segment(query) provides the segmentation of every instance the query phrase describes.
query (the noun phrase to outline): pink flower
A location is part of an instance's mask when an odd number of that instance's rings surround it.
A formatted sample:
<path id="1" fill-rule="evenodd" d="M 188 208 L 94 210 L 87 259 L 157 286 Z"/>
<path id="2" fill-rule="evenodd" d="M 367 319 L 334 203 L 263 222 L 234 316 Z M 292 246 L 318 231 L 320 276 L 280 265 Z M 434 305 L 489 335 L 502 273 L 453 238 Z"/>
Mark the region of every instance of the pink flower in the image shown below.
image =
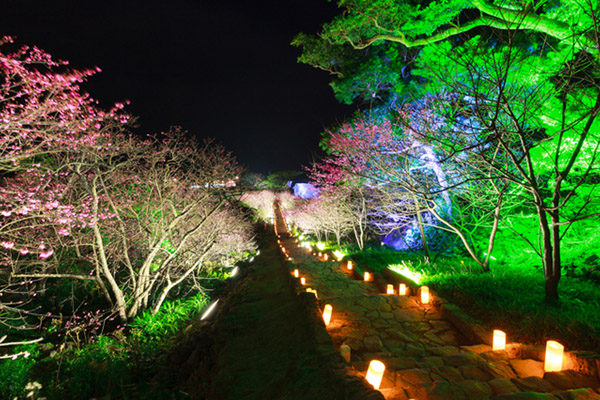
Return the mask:
<path id="1" fill-rule="evenodd" d="M 53 254 L 53 250 L 48 250 L 50 251 L 40 253 L 39 257 L 44 260 L 48 258 Z"/>
<path id="2" fill-rule="evenodd" d="M 2 241 L 2 246 L 7 249 L 13 248 L 14 246 L 14 242 L 4 241 Z"/>
<path id="3" fill-rule="evenodd" d="M 28 254 L 29 250 L 26 248 L 25 248 L 21 250 L 20 253 L 21 255 L 25 255 Z"/>
<path id="4" fill-rule="evenodd" d="M 5 210 L 1 212 L 2 215 L 6 217 L 10 216 L 12 213 L 12 212 L 8 210 Z"/>
<path id="5" fill-rule="evenodd" d="M 62 228 L 57 231 L 58 234 L 64 236 L 68 236 L 69 234 L 69 230 L 65 228 Z"/>

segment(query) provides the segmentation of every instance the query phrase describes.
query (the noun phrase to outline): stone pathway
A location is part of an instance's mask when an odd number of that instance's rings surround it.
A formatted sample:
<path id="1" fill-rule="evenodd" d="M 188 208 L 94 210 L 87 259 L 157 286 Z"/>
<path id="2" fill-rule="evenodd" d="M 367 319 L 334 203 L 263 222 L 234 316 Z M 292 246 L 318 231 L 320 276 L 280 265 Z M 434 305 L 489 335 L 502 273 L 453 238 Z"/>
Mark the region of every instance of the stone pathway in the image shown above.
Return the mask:
<path id="1" fill-rule="evenodd" d="M 443 317 L 435 306 L 420 304 L 416 297 L 380 294 L 374 283 L 361 281 L 339 261 L 326 261 L 310 253 L 287 234 L 285 224 L 279 219 L 276 226 L 280 244 L 286 249 L 286 256 L 294 260 L 287 262 L 291 273 L 297 268 L 300 276 L 306 278 L 306 284 L 301 286 L 299 277 L 295 286 L 297 293 L 303 293 L 308 288 L 316 289 L 320 308 L 327 304 L 333 306 L 333 316 L 327 329 L 336 350 L 345 344 L 351 348 L 351 362 L 346 364 L 345 371 L 347 375 L 364 377 L 370 361 L 377 358 L 387 366 L 380 391 L 387 400 L 424 399 L 600 399 L 597 366 L 594 377 L 570 370 L 560 372 L 544 373 L 543 363 L 532 358 L 518 359 L 516 350 L 495 352 L 487 345 L 469 343 L 457 329 Z"/>

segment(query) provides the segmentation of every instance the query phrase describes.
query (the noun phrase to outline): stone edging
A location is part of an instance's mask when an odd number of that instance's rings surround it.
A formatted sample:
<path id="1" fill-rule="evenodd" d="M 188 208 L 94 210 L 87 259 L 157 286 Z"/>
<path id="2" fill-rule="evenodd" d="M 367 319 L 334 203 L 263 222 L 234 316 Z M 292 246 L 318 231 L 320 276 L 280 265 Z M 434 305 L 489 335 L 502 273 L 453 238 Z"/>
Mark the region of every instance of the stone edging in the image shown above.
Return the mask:
<path id="1" fill-rule="evenodd" d="M 480 321 L 470 316 L 459 307 L 439 296 L 430 289 L 432 296 L 432 303 L 453 326 L 468 340 L 476 344 L 492 345 L 492 330 Z M 589 351 L 575 351 L 565 351 L 564 355 L 565 359 L 564 365 L 566 369 L 573 370 L 600 379 L 600 355 Z M 520 343 L 508 343 L 507 348 L 510 358 L 521 359 L 529 358 L 539 361 L 545 361 L 545 350 L 543 346 Z M 374 281 L 381 293 L 385 293 L 387 283 L 393 283 L 396 287 L 400 283 L 404 283 L 411 287 L 411 291 L 416 290 L 416 284 L 407 278 L 386 268 L 380 273 L 373 273 Z M 354 269 L 360 279 L 364 271 L 357 265 Z"/>

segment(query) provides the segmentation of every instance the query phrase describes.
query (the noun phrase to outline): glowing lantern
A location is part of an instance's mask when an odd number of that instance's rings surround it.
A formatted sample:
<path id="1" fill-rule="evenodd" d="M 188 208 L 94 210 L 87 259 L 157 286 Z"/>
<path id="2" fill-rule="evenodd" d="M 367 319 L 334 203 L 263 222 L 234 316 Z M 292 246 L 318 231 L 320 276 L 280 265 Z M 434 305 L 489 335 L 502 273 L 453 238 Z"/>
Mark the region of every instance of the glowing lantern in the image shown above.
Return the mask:
<path id="1" fill-rule="evenodd" d="M 312 253 L 313 250 L 312 247 L 308 247 L 308 252 L 311 253 Z"/>
<path id="2" fill-rule="evenodd" d="M 369 365 L 369 367 L 366 375 L 366 379 L 375 389 L 379 389 L 383 376 L 385 369 L 385 365 L 381 361 L 377 360 L 372 360 Z"/>
<path id="3" fill-rule="evenodd" d="M 301 277 L 300 279 L 301 285 L 305 285 L 306 283 L 306 279 L 305 277 Z"/>
<path id="4" fill-rule="evenodd" d="M 319 252 L 318 255 L 319 258 L 322 257 L 322 252 Z"/>
<path id="5" fill-rule="evenodd" d="M 392 295 L 394 294 L 394 289 L 392 284 L 388 284 L 387 287 L 387 294 Z"/>
<path id="6" fill-rule="evenodd" d="M 332 314 L 332 307 L 330 304 L 326 304 L 324 307 L 323 314 L 323 319 L 326 326 L 328 326 L 330 322 Z"/>
<path id="7" fill-rule="evenodd" d="M 424 304 L 428 304 L 430 300 L 430 296 L 429 289 L 427 286 L 422 286 L 421 289 L 421 303 Z"/>
<path id="8" fill-rule="evenodd" d="M 205 320 L 211 313 L 215 308 L 219 300 L 218 298 L 204 313 L 201 318 L 201 320 Z"/>
<path id="9" fill-rule="evenodd" d="M 493 341 L 492 350 L 496 351 L 499 350 L 505 350 L 506 338 L 506 333 L 500 330 L 494 330 L 493 333 Z"/>
<path id="10" fill-rule="evenodd" d="M 286 251 L 285 247 L 281 247 L 282 252 L 285 253 Z"/>
<path id="11" fill-rule="evenodd" d="M 234 277 L 238 272 L 239 268 L 237 266 L 232 270 L 231 275 L 231 277 Z"/>
<path id="12" fill-rule="evenodd" d="M 352 270 L 353 268 L 353 266 L 352 261 L 348 261 L 347 264 L 347 268 L 348 270 Z"/>
<path id="13" fill-rule="evenodd" d="M 346 345 L 342 345 L 341 347 L 340 345 L 340 353 L 344 359 L 345 361 L 349 363 L 351 359 L 351 350 L 350 346 Z"/>
<path id="14" fill-rule="evenodd" d="M 323 260 L 326 261 L 328 261 L 328 254 L 324 254 L 323 256 Z"/>
<path id="15" fill-rule="evenodd" d="M 314 294 L 317 299 L 318 297 L 317 291 L 316 289 L 308 288 L 306 290 L 307 293 L 312 293 Z"/>
<path id="16" fill-rule="evenodd" d="M 294 269 L 294 277 L 297 278 L 299 277 L 299 271 L 298 269 Z"/>
<path id="17" fill-rule="evenodd" d="M 370 273 L 368 272 L 364 272 L 364 280 L 365 282 L 370 280 Z"/>
<path id="18" fill-rule="evenodd" d="M 561 371 L 563 358 L 564 346 L 557 342 L 552 340 L 548 340 L 547 342 L 544 369 L 546 372 L 557 371 Z"/>
<path id="19" fill-rule="evenodd" d="M 403 296 L 407 294 L 407 288 L 405 284 L 401 283 L 399 286 L 399 295 L 401 295 Z"/>

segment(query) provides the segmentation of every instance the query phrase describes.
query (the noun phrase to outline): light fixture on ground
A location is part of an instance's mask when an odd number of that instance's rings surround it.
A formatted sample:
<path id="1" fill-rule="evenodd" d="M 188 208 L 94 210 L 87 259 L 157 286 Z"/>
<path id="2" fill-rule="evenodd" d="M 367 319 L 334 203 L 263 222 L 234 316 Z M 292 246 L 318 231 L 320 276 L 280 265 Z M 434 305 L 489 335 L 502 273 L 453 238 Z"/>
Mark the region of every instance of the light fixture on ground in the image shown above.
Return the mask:
<path id="1" fill-rule="evenodd" d="M 347 264 L 347 268 L 348 270 L 352 270 L 353 268 L 353 266 L 352 261 L 348 261 Z"/>
<path id="2" fill-rule="evenodd" d="M 421 289 L 421 303 L 424 304 L 429 304 L 430 298 L 429 288 L 426 286 L 422 286 Z"/>
<path id="3" fill-rule="evenodd" d="M 368 370 L 366 375 L 366 379 L 375 389 L 379 389 L 384 373 L 385 369 L 385 365 L 381 361 L 377 360 L 372 360 L 369 365 Z"/>
<path id="4" fill-rule="evenodd" d="M 323 314 L 323 319 L 326 326 L 328 326 L 330 322 L 332 314 L 332 307 L 330 304 L 326 304 L 324 307 Z"/>
<path id="5" fill-rule="evenodd" d="M 328 261 L 328 257 L 329 257 L 327 253 L 323 254 L 323 259 L 324 261 Z"/>
<path id="6" fill-rule="evenodd" d="M 306 279 L 305 277 L 301 277 L 300 280 L 301 285 L 305 285 L 306 283 Z"/>
<path id="7" fill-rule="evenodd" d="M 368 272 L 364 272 L 364 281 L 366 282 L 370 280 L 370 273 Z"/>
<path id="8" fill-rule="evenodd" d="M 299 271 L 298 269 L 294 269 L 294 272 L 293 273 L 295 278 L 298 278 L 299 276 Z"/>
<path id="9" fill-rule="evenodd" d="M 308 288 L 306 290 L 307 293 L 313 293 L 318 300 L 318 294 L 316 289 Z"/>
<path id="10" fill-rule="evenodd" d="M 201 318 L 201 320 L 205 320 L 212 312 L 215 308 L 217 304 L 219 301 L 219 299 L 217 299 L 213 304 L 208 307 L 208 308 L 204 313 Z"/>
<path id="11" fill-rule="evenodd" d="M 393 295 L 394 293 L 394 288 L 392 284 L 387 284 L 387 292 L 385 292 L 389 295 Z"/>
<path id="12" fill-rule="evenodd" d="M 562 364 L 563 360 L 564 346 L 557 342 L 552 340 L 548 340 L 546 347 L 544 370 L 547 372 L 558 371 L 562 371 Z"/>
<path id="13" fill-rule="evenodd" d="M 407 294 L 407 289 L 406 284 L 402 283 L 400 284 L 399 285 L 399 295 L 403 296 Z"/>
<path id="14" fill-rule="evenodd" d="M 239 269 L 237 266 L 235 267 L 234 267 L 231 273 L 230 277 L 233 277 L 238 273 Z"/>
<path id="15" fill-rule="evenodd" d="M 351 360 L 351 350 L 350 346 L 343 344 L 345 345 L 340 346 L 340 353 L 341 355 L 348 364 Z"/>
<path id="16" fill-rule="evenodd" d="M 500 330 L 494 330 L 493 333 L 493 339 L 492 350 L 497 351 L 501 350 L 505 350 L 506 340 L 506 333 Z"/>

